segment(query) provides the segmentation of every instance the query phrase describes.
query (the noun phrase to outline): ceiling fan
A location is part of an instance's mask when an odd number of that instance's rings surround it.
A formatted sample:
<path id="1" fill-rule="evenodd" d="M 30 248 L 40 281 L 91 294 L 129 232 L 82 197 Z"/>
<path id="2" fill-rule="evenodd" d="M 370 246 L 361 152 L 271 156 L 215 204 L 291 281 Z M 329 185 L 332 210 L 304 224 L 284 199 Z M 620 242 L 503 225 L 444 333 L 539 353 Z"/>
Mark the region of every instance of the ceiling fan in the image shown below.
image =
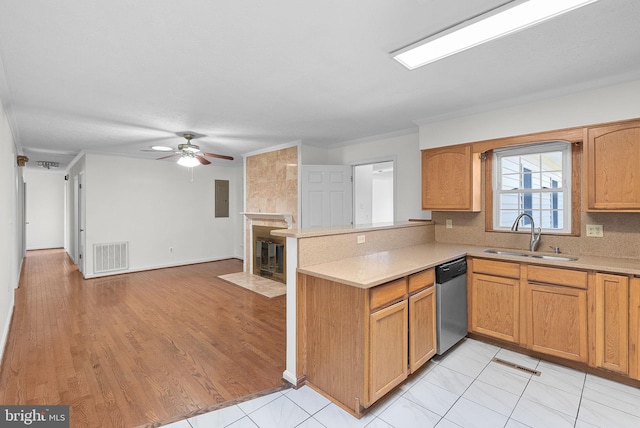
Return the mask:
<path id="1" fill-rule="evenodd" d="M 170 158 L 176 156 L 180 156 L 177 163 L 183 166 L 189 167 L 193 167 L 200 164 L 204 165 L 208 165 L 212 163 L 204 156 L 229 160 L 233 160 L 234 158 L 230 156 L 204 152 L 202 152 L 198 146 L 190 142 L 194 138 L 194 134 L 188 133 L 181 135 L 186 139 L 186 143 L 180 144 L 178 145 L 178 149 L 173 151 L 173 154 L 156 159 L 159 160 Z"/>

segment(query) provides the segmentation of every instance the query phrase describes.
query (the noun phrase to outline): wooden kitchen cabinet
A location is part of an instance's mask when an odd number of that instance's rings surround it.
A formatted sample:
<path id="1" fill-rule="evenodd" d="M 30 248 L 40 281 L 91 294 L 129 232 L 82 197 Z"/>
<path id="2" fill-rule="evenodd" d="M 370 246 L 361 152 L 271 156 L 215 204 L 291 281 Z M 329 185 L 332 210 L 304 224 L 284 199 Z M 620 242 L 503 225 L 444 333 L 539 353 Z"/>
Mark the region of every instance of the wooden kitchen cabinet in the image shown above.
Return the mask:
<path id="1" fill-rule="evenodd" d="M 406 299 L 391 306 L 375 312 L 370 315 L 369 377 L 369 402 L 375 402 L 408 377 L 408 303 Z"/>
<path id="2" fill-rule="evenodd" d="M 471 144 L 467 144 L 422 150 L 422 209 L 436 211 L 460 211 L 479 212 L 481 208 L 481 184 L 480 159 L 478 155 L 473 153 Z"/>
<path id="3" fill-rule="evenodd" d="M 628 374 L 629 328 L 629 278 L 625 276 L 596 273 L 595 278 L 595 366 L 624 374 Z"/>
<path id="4" fill-rule="evenodd" d="M 595 127 L 587 128 L 585 132 L 585 144 L 584 155 L 585 159 L 586 211 L 639 212 L 640 206 L 640 120 L 635 120 Z"/>
<path id="5" fill-rule="evenodd" d="M 431 269 L 409 276 L 409 367 L 410 373 L 413 373 L 426 363 L 429 359 L 435 355 L 437 349 L 436 328 L 436 303 L 434 269 Z"/>
<path id="6" fill-rule="evenodd" d="M 630 281 L 629 296 L 629 376 L 634 379 L 640 380 L 640 277 L 635 277 Z"/>
<path id="7" fill-rule="evenodd" d="M 514 343 L 519 343 L 520 308 L 519 285 L 520 268 L 518 263 L 514 263 L 480 259 L 471 259 L 471 274 L 469 299 L 469 327 L 470 331 Z"/>
<path id="8" fill-rule="evenodd" d="M 527 347 L 532 350 L 576 361 L 587 362 L 588 358 L 588 321 L 587 292 L 588 287 L 587 272 L 531 265 L 527 269 L 526 294 L 526 310 L 525 321 L 527 325 Z"/>
<path id="9" fill-rule="evenodd" d="M 299 273 L 298 280 L 298 297 L 302 311 L 298 314 L 299 341 L 304 344 L 304 350 L 298 354 L 301 361 L 302 371 L 309 385 L 321 391 L 344 409 L 359 417 L 366 409 L 398 385 L 436 353 L 435 312 L 435 280 L 434 269 L 427 270 L 367 289 Z"/>

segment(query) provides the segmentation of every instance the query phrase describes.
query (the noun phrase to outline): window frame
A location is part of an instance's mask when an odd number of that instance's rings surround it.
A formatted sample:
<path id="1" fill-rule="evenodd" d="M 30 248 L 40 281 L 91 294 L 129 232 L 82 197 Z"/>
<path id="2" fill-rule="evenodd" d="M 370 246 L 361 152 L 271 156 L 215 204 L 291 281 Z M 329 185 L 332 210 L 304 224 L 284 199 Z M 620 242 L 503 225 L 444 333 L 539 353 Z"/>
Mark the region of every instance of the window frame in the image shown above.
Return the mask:
<path id="1" fill-rule="evenodd" d="M 562 228 L 545 228 L 540 224 L 536 224 L 546 234 L 553 234 L 566 235 L 572 233 L 571 225 L 572 221 L 571 209 L 572 203 L 571 180 L 572 176 L 571 171 L 572 158 L 571 153 L 571 145 L 570 141 L 553 140 L 534 143 L 521 146 L 500 148 L 494 151 L 495 160 L 492 170 L 493 210 L 493 231 L 507 231 L 511 229 L 511 225 L 504 226 L 500 225 L 501 204 L 502 196 L 508 194 L 522 195 L 524 206 L 519 206 L 517 214 L 526 213 L 532 215 L 539 210 L 530 205 L 536 195 L 550 194 L 553 201 L 553 194 L 563 193 L 562 216 Z M 532 171 L 525 168 L 517 173 L 522 179 L 519 187 L 507 190 L 501 187 L 505 176 L 501 170 L 502 159 L 512 157 L 542 154 L 553 152 L 562 152 L 562 163 L 560 167 L 562 179 L 559 187 L 549 187 L 531 188 L 533 176 L 542 173 L 538 171 Z M 525 218 L 524 224 L 529 225 Z M 538 221 L 537 215 L 533 217 Z"/>
<path id="2" fill-rule="evenodd" d="M 556 131 L 551 133 L 532 134 L 520 137 L 513 137 L 496 140 L 488 140 L 477 144 L 479 152 L 483 153 L 484 165 L 484 173 L 485 219 L 485 232 L 510 233 L 510 229 L 494 228 L 494 216 L 493 165 L 495 161 L 494 151 L 501 149 L 524 147 L 534 144 L 551 141 L 561 141 L 570 144 L 571 162 L 571 169 L 565 173 L 571 175 L 571 184 L 567 195 L 571 200 L 569 207 L 571 222 L 571 231 L 562 233 L 548 229 L 543 230 L 543 234 L 547 235 L 570 236 L 580 236 L 581 222 L 581 175 L 582 137 L 569 132 L 564 133 Z M 547 138 L 533 139 L 536 136 L 542 136 Z"/>

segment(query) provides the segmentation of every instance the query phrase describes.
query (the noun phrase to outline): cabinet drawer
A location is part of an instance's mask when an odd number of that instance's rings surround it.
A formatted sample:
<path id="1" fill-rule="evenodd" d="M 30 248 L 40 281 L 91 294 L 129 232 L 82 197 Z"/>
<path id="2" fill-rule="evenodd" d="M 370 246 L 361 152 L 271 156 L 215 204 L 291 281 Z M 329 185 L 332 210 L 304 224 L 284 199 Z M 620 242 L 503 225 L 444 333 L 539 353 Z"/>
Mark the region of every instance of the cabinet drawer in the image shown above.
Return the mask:
<path id="1" fill-rule="evenodd" d="M 405 299 L 407 295 L 407 279 L 405 277 L 370 289 L 370 308 L 371 312 L 379 309 L 399 301 Z"/>
<path id="2" fill-rule="evenodd" d="M 409 276 L 409 294 L 412 294 L 416 292 L 429 287 L 434 284 L 435 280 L 435 270 L 432 268 Z"/>
<path id="3" fill-rule="evenodd" d="M 533 265 L 529 265 L 527 271 L 528 271 L 527 280 L 557 285 L 561 285 L 578 288 L 587 289 L 587 272 L 581 271 L 570 270 L 559 268 L 553 268 Z"/>
<path id="4" fill-rule="evenodd" d="M 520 266 L 518 263 L 514 263 L 483 259 L 479 259 L 473 258 L 473 272 L 479 273 L 483 273 L 498 276 L 514 278 L 520 278 Z"/>

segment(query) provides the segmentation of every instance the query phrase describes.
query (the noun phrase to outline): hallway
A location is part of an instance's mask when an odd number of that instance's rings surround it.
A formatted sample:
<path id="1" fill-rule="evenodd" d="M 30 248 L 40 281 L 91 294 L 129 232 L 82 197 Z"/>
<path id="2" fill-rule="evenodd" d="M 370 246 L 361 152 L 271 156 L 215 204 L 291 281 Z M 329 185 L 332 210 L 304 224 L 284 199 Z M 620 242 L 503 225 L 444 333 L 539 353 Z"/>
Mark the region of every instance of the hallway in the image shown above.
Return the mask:
<path id="1" fill-rule="evenodd" d="M 0 376 L 0 404 L 70 404 L 71 427 L 131 427 L 158 422 L 165 423 L 213 410 L 222 403 L 264 391 L 274 392 L 282 387 L 282 373 L 285 367 L 285 296 L 269 299 L 221 280 L 216 276 L 242 270 L 242 261 L 230 260 L 84 280 L 65 252 L 61 249 L 27 252 L 16 298 L 13 319 Z"/>

